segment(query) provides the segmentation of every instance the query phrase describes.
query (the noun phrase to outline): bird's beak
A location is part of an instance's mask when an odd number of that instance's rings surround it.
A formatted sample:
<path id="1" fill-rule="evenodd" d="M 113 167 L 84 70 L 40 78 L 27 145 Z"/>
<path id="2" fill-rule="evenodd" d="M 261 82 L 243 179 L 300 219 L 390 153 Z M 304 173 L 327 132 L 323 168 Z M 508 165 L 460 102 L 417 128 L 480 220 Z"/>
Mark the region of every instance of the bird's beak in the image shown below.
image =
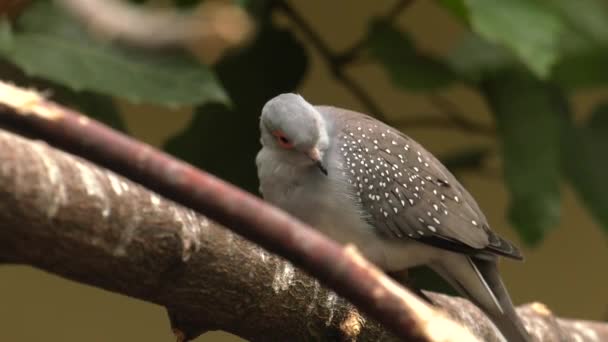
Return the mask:
<path id="1" fill-rule="evenodd" d="M 323 174 L 327 176 L 328 172 L 322 161 L 319 151 L 317 147 L 313 148 L 307 152 L 307 156 L 311 159 Z"/>

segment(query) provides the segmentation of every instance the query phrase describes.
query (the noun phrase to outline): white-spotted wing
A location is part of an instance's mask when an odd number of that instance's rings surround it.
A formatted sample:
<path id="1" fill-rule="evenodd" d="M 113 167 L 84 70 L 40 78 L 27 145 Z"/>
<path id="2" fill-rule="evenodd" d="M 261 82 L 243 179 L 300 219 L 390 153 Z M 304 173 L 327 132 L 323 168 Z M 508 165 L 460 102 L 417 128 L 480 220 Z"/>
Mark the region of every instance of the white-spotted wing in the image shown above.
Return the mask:
<path id="1" fill-rule="evenodd" d="M 519 259 L 523 258 L 517 248 L 491 231 L 485 217 L 472 197 L 448 170 L 429 152 L 413 140 L 395 129 L 367 116 L 352 112 L 342 110 L 334 114 L 340 116 L 340 126 L 336 127 L 338 150 L 342 158 L 342 169 L 360 202 L 361 208 L 370 224 L 378 230 L 380 234 L 388 238 L 413 239 L 436 246 L 472 254 L 492 253 Z M 330 110 L 337 111 L 336 107 Z"/>

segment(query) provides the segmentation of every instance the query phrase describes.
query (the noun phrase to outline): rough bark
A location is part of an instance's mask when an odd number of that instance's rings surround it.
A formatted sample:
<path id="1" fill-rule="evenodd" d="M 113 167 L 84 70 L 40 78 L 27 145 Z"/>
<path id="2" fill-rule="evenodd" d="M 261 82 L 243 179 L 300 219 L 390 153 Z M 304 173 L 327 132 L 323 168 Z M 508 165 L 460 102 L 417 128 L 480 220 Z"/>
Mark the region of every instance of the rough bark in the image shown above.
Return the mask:
<path id="1" fill-rule="evenodd" d="M 398 339 L 374 321 L 359 314 L 351 305 L 287 262 L 200 215 L 161 197 L 130 181 L 78 158 L 56 150 L 43 143 L 29 140 L 4 131 L 0 133 L 0 261 L 31 265 L 74 280 L 166 306 L 175 324 L 191 336 L 212 329 L 222 329 L 255 341 L 298 340 L 349 340 L 370 341 Z M 563 320 L 555 317 L 540 303 L 518 309 L 526 326 L 537 341 L 608 341 L 608 327 L 601 323 Z M 430 293 L 432 299 L 484 341 L 499 341 L 496 331 L 486 317 L 474 306 L 463 299 Z M 425 323 L 435 341 L 459 340 L 443 327 L 444 320 L 429 319 Z"/>

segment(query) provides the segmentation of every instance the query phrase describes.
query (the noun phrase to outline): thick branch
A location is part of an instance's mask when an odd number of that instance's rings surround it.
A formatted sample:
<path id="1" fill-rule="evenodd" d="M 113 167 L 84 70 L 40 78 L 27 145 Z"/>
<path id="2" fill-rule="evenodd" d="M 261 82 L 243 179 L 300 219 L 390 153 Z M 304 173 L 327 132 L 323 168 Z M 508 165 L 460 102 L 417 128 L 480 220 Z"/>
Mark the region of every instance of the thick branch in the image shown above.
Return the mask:
<path id="1" fill-rule="evenodd" d="M 174 324 L 190 337 L 207 330 L 222 329 L 255 341 L 298 340 L 326 340 L 388 341 L 397 339 L 372 320 L 363 317 L 349 304 L 288 263 L 190 210 L 164 199 L 120 176 L 38 142 L 34 142 L 0 130 L 0 234 L 0 260 L 31 265 L 85 283 L 159 304 L 168 308 Z M 589 322 L 558 320 L 542 305 L 534 304 L 519 310 L 528 329 L 538 341 L 600 341 L 608 338 L 608 327 L 604 324 Z M 465 300 L 429 293 L 431 298 L 485 341 L 498 341 L 495 330 L 479 310 Z M 460 340 L 444 322 L 427 316 L 425 322 L 436 341 Z"/>
<path id="2" fill-rule="evenodd" d="M 15 129 L 44 138 L 65 149 L 80 155 L 127 176 L 167 197 L 207 215 L 212 219 L 227 226 L 264 247 L 285 257 L 313 275 L 404 339 L 427 341 L 435 341 L 430 322 L 440 322 L 445 331 L 453 330 L 451 336 L 459 336 L 458 341 L 474 340 L 472 336 L 456 325 L 444 318 L 409 292 L 405 290 L 362 257 L 353 246 L 344 247 L 329 239 L 317 231 L 255 197 L 235 187 L 151 147 L 127 137 L 85 117 L 48 101 L 35 92 L 28 91 L 0 82 L 0 122 L 8 125 Z"/>

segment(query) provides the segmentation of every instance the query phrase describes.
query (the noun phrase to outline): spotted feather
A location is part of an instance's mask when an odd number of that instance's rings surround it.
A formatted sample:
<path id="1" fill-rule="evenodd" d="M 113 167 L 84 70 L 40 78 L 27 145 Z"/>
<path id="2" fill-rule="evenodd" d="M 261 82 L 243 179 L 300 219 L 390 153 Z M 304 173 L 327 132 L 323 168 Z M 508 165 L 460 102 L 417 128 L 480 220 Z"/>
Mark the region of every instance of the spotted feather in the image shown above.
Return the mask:
<path id="1" fill-rule="evenodd" d="M 338 139 L 339 153 L 342 158 L 342 167 L 364 213 L 368 222 L 383 236 L 390 239 L 413 239 L 436 246 L 474 255 L 497 254 L 521 260 L 522 256 L 516 247 L 496 234 L 490 229 L 487 220 L 475 201 L 456 179 L 433 155 L 412 139 L 391 127 L 364 115 L 346 110 L 339 110 L 337 115 L 341 116 L 340 127 L 335 127 Z M 317 107 L 322 113 L 324 107 Z"/>

